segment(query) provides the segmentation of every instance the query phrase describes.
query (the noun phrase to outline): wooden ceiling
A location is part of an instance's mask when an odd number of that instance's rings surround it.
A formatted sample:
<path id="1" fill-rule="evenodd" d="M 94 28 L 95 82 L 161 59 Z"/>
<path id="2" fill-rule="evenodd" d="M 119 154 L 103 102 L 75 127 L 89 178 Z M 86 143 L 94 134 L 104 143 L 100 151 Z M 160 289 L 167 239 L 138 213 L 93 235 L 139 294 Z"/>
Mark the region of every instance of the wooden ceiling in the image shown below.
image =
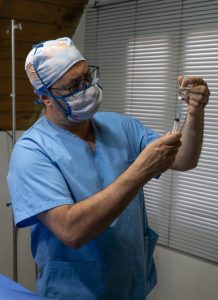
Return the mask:
<path id="1" fill-rule="evenodd" d="M 35 122 L 39 115 L 42 107 L 33 105 L 36 97 L 33 92 L 33 89 L 28 80 L 24 69 L 24 65 L 26 56 L 31 49 L 33 44 L 36 44 L 42 41 L 67 36 L 71 37 L 74 33 L 84 9 L 88 1 L 86 0 L 0 0 L 0 130 L 12 130 L 12 99 L 10 95 L 12 90 L 11 83 L 11 33 L 7 34 L 7 30 L 11 28 L 11 19 L 15 20 L 16 24 L 21 23 L 22 27 L 21 31 L 16 28 L 15 32 L 16 82 L 16 128 L 21 131 L 28 128 Z"/>

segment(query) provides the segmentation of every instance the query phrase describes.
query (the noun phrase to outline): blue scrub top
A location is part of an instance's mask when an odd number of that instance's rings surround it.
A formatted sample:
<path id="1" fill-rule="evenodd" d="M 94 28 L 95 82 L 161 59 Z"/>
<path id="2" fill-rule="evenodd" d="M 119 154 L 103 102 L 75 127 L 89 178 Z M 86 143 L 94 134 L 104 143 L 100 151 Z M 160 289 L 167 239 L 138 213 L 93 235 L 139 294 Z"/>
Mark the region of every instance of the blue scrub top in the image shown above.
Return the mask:
<path id="1" fill-rule="evenodd" d="M 148 292 L 152 289 L 156 282 L 156 274 L 152 255 L 158 235 L 147 226 L 147 222 L 142 189 L 119 217 L 105 230 L 99 236 L 78 249 L 74 249 L 66 246 L 35 217 L 39 213 L 61 205 L 77 203 L 104 189 L 129 167 L 139 154 L 150 142 L 159 137 L 157 133 L 145 127 L 138 121 L 132 118 L 115 113 L 98 112 L 93 116 L 92 123 L 96 140 L 96 148 L 94 152 L 87 143 L 75 135 L 56 125 L 43 116 L 17 141 L 12 154 L 8 177 L 8 183 L 13 206 L 15 222 L 18 227 L 31 226 L 31 242 L 32 252 L 39 269 L 37 284 L 37 292 L 45 297 L 66 300 L 137 300 L 145 299 Z"/>
<path id="2" fill-rule="evenodd" d="M 33 293 L 22 286 L 1 274 L 0 275 L 0 299 L 5 300 L 46 300 L 46 298 L 40 296 Z"/>

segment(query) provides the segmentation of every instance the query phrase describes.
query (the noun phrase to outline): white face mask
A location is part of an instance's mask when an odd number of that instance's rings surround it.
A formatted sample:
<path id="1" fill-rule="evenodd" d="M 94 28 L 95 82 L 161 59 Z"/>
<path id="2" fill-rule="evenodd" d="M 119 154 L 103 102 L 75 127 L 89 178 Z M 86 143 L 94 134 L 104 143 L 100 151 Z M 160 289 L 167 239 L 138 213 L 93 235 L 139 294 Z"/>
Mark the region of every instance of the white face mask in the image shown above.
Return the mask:
<path id="1" fill-rule="evenodd" d="M 101 103 L 102 97 L 102 90 L 98 84 L 94 84 L 96 85 L 91 86 L 82 94 L 77 98 L 72 96 L 62 98 L 64 101 L 67 108 L 67 119 L 74 122 L 78 122 L 87 120 L 91 118 L 97 111 Z"/>

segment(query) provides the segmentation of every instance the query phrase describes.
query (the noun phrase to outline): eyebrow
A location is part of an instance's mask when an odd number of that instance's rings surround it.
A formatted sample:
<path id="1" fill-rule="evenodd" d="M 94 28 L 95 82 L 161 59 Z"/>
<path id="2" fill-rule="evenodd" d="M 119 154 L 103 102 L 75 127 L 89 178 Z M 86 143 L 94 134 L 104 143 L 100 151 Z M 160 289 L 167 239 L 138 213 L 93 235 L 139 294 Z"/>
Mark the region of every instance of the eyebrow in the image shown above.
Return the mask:
<path id="1" fill-rule="evenodd" d="M 60 85 L 59 89 L 66 89 L 72 86 L 74 82 L 76 82 L 80 80 L 79 78 L 81 77 L 78 77 L 74 79 L 71 79 L 69 83 Z M 83 74 L 81 78 L 81 79 L 85 77 L 84 76 L 91 70 L 88 68 L 87 69 Z"/>

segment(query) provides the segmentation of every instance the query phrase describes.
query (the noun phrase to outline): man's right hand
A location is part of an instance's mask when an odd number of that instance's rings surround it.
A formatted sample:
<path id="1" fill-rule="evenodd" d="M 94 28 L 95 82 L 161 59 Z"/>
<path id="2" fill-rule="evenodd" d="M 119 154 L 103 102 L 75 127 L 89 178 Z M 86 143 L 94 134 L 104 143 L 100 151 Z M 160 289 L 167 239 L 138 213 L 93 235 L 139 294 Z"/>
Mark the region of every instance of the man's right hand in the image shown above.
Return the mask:
<path id="1" fill-rule="evenodd" d="M 135 161 L 134 165 L 139 168 L 140 173 L 144 172 L 145 178 L 149 177 L 150 179 L 164 172 L 169 169 L 172 165 L 174 161 L 179 148 L 181 145 L 180 138 L 181 140 L 181 133 L 178 132 L 174 133 L 169 132 L 165 135 L 151 143 L 144 149 Z"/>

